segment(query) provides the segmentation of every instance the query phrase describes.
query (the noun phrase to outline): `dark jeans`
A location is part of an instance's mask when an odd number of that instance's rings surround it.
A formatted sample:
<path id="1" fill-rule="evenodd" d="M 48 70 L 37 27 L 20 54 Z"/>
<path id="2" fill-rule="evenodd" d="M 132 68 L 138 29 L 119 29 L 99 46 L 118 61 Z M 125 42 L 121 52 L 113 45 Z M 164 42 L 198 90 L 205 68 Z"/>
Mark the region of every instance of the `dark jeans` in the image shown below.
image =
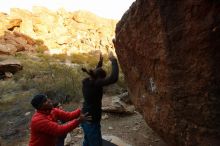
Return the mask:
<path id="1" fill-rule="evenodd" d="M 84 137 L 83 146 L 102 146 L 102 142 L 101 129 L 100 122 L 89 122 L 85 121 L 87 122 L 83 122 L 81 125 L 84 132 Z"/>
<path id="2" fill-rule="evenodd" d="M 64 146 L 64 142 L 67 135 L 66 133 L 65 135 L 58 137 L 58 139 L 56 145 L 57 146 Z M 61 124 L 63 124 L 65 123 L 61 121 L 57 121 Z"/>
<path id="3" fill-rule="evenodd" d="M 56 146 L 64 146 L 64 142 L 66 137 L 66 135 L 63 136 L 58 138 L 58 140 L 56 144 Z"/>

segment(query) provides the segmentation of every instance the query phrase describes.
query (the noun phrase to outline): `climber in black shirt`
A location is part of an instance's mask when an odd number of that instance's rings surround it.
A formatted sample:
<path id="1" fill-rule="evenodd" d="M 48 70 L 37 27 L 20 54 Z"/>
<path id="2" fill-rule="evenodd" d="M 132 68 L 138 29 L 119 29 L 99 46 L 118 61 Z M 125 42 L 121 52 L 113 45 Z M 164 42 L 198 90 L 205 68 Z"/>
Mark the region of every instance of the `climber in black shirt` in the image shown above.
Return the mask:
<path id="1" fill-rule="evenodd" d="M 84 79 L 83 79 L 82 83 L 83 85 L 82 90 L 84 98 L 83 109 L 82 108 L 83 113 L 88 113 L 88 115 L 92 117 L 92 121 L 87 121 L 82 123 L 82 127 L 84 132 L 84 139 L 83 146 L 102 146 L 101 128 L 100 125 L 101 117 L 102 109 L 101 111 L 102 101 L 103 91 L 103 87 L 114 83 L 117 82 L 119 72 L 117 60 L 113 55 L 111 52 L 109 55 L 109 60 L 111 61 L 112 65 L 112 71 L 110 75 L 111 76 L 106 77 L 106 73 L 102 68 L 103 58 L 101 54 L 100 55 L 100 59 L 97 66 L 94 70 L 89 70 L 89 71 L 84 68 L 81 69 L 89 75 L 90 76 Z"/>

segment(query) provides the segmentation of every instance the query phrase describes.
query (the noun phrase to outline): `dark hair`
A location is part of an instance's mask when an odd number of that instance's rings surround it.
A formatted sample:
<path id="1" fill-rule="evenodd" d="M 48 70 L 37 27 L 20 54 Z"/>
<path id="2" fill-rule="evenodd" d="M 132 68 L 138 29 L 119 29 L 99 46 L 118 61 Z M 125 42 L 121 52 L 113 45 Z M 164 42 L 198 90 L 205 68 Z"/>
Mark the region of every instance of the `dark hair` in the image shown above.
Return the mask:
<path id="1" fill-rule="evenodd" d="M 106 77 L 106 73 L 105 70 L 104 70 L 101 68 L 96 68 L 94 71 L 94 73 L 97 79 L 98 77 L 102 78 L 105 78 Z"/>
<path id="2" fill-rule="evenodd" d="M 100 77 L 101 78 L 105 78 L 106 77 L 106 73 L 105 70 L 104 70 L 100 67 L 98 68 L 94 69 L 96 70 L 91 70 L 90 68 L 89 72 L 87 69 L 83 68 L 82 67 L 82 71 L 87 73 L 88 75 L 94 79 L 96 79 Z"/>
<path id="3" fill-rule="evenodd" d="M 87 73 L 87 74 L 93 78 L 95 78 L 95 76 L 94 71 L 90 69 L 89 71 L 85 68 L 81 68 L 83 72 Z"/>
<path id="4" fill-rule="evenodd" d="M 37 94 L 39 95 L 35 95 L 31 101 L 32 106 L 36 109 L 39 109 L 42 105 L 47 99 L 47 96 L 43 94 Z"/>

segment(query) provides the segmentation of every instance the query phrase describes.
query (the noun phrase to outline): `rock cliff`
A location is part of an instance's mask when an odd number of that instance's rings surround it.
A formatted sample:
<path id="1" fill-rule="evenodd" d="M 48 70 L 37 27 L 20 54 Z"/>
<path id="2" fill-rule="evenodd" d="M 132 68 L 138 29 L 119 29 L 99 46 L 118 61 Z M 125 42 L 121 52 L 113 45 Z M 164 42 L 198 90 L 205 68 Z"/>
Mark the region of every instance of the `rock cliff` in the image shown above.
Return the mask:
<path id="1" fill-rule="evenodd" d="M 117 55 L 126 79 L 132 100 L 147 122 L 169 145 L 176 146 L 220 146 L 220 48 L 220 2 L 216 0 L 198 0 L 194 1 L 186 0 L 180 0 L 176 1 L 170 0 L 136 0 L 118 23 L 116 29 L 116 35 L 115 46 Z"/>
<path id="2" fill-rule="evenodd" d="M 107 19 L 97 16 L 89 12 L 85 11 L 81 11 L 69 12 L 62 9 L 55 11 L 48 10 L 47 8 L 34 6 L 31 11 L 29 11 L 17 8 L 11 8 L 9 15 L 5 13 L 0 13 L 0 54 L 13 54 L 18 50 L 35 50 L 35 48 L 39 48 L 42 43 L 49 49 L 49 53 L 52 54 L 64 53 L 68 54 L 79 53 L 87 53 L 99 50 L 106 54 L 109 50 L 113 50 L 112 38 L 114 37 L 114 33 L 115 27 L 117 20 Z M 27 37 L 30 37 L 36 43 L 30 45 L 27 41 Z M 9 36 L 12 41 L 14 42 L 7 42 Z M 15 34 L 23 34 L 23 36 L 18 36 Z"/>

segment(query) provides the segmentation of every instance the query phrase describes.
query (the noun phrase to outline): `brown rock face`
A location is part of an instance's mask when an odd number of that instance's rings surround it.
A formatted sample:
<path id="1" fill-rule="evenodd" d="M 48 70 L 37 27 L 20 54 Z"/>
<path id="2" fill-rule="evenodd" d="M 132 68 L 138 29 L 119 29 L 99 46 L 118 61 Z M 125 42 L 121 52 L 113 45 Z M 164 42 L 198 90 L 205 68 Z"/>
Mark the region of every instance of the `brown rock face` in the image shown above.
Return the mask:
<path id="1" fill-rule="evenodd" d="M 4 54 L 11 55 L 17 53 L 15 52 L 24 51 L 33 51 L 34 49 L 34 45 L 36 44 L 35 40 L 26 35 L 15 31 L 13 33 L 8 31 L 2 36 L 0 36 L 0 55 Z"/>
<path id="2" fill-rule="evenodd" d="M 125 75 L 133 102 L 142 114 L 147 122 L 169 145 L 178 146 L 220 146 L 220 48 L 220 1 L 214 0 L 204 0 L 192 1 L 180 0 L 176 1 L 168 0 L 136 0 L 117 25 L 116 30 L 116 40 L 115 45 L 120 64 Z"/>

